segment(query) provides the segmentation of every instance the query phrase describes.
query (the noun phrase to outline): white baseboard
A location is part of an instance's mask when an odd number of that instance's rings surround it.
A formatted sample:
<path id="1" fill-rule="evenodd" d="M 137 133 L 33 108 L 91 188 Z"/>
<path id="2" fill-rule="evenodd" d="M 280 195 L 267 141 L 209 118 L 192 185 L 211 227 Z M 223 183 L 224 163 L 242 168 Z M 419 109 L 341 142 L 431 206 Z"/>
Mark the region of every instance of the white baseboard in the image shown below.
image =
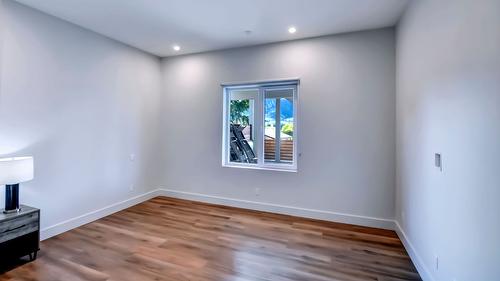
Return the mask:
<path id="1" fill-rule="evenodd" d="M 157 189 L 105 207 L 56 224 L 45 228 L 41 230 L 41 241 L 99 219 L 148 200 L 158 196 L 163 196 L 204 202 L 249 209 L 303 217 L 344 223 L 372 227 L 395 230 L 394 220 L 355 215 L 303 208 L 266 203 L 244 200 L 193 193 L 167 189 Z"/>
<path id="2" fill-rule="evenodd" d="M 396 227 L 395 230 L 403 244 L 410 257 L 418 271 L 423 281 L 433 281 L 435 280 L 430 273 L 429 269 L 424 265 L 423 261 L 411 242 L 403 229 L 400 225 L 396 219 L 395 223 Z"/>
<path id="3" fill-rule="evenodd" d="M 158 196 L 164 196 L 229 206 L 296 216 L 350 224 L 387 229 L 396 231 L 399 237 L 416 267 L 421 277 L 425 281 L 434 281 L 432 276 L 398 222 L 394 220 L 349 214 L 304 208 L 252 201 L 193 193 L 168 189 L 157 189 L 105 207 L 82 215 L 56 224 L 45 228 L 41 230 L 41 241 L 70 230 L 112 214 Z"/>
<path id="4" fill-rule="evenodd" d="M 164 196 L 216 204 L 262 211 L 302 217 L 337 222 L 372 227 L 394 230 L 395 226 L 394 220 L 356 215 L 312 209 L 303 208 L 252 201 L 230 198 L 214 196 L 168 189 L 161 189 L 160 193 Z"/>
<path id="5" fill-rule="evenodd" d="M 161 190 L 157 189 L 128 199 L 105 207 L 62 222 L 56 224 L 45 228 L 41 230 L 40 236 L 41 240 L 44 240 L 54 236 L 78 227 L 117 212 L 148 200 L 161 195 Z"/>

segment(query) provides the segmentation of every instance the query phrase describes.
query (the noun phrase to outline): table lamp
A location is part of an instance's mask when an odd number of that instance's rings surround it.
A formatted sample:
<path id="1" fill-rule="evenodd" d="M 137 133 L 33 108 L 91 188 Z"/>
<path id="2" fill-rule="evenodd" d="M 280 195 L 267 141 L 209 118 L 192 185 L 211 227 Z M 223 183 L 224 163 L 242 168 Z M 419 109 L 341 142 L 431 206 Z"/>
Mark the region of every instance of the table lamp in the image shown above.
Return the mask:
<path id="1" fill-rule="evenodd" d="M 34 176 L 33 157 L 16 157 L 12 158 L 4 158 L 0 159 L 0 185 L 6 185 L 5 204 L 5 208 L 4 213 L 12 213 L 20 211 L 19 202 L 19 183 L 28 181 L 32 180 Z"/>

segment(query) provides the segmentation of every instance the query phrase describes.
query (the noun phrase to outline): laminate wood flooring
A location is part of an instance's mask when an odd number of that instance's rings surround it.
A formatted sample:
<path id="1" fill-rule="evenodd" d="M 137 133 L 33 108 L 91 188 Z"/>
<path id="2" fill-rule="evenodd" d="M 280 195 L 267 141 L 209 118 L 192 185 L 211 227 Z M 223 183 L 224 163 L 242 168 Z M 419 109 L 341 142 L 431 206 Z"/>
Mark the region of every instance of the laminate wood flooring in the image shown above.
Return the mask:
<path id="1" fill-rule="evenodd" d="M 330 281 L 388 281 L 421 280 L 397 235 L 392 231 L 295 217 L 163 197 L 158 197 L 44 241 L 37 260 L 10 268 L 0 275 L 0 281 L 33 281 L 72 281 L 89 280 L 140 281 L 144 280 L 193 281 L 289 281 L 293 280 Z"/>

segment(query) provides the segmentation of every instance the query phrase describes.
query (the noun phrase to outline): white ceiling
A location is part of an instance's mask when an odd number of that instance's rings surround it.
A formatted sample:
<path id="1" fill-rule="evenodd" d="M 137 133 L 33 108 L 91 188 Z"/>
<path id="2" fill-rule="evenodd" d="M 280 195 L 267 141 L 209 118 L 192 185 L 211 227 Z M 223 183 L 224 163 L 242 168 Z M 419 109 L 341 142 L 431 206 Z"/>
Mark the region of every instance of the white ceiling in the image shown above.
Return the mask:
<path id="1" fill-rule="evenodd" d="M 15 0 L 19 2 L 130 45 L 159 56 L 168 56 L 290 40 L 338 33 L 393 26 L 402 14 L 409 0 Z M 294 25 L 298 31 L 292 35 L 287 32 L 288 27 Z M 174 52 L 172 47 L 175 43 L 183 48 L 178 52 Z M 251 30 L 251 34 L 246 34 L 245 30 Z"/>

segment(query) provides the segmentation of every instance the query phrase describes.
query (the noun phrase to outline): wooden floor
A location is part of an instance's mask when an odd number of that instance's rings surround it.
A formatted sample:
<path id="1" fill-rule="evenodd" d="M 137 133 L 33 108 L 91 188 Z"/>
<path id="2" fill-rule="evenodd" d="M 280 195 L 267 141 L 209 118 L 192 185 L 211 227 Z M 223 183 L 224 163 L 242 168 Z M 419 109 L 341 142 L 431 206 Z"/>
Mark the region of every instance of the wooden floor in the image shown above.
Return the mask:
<path id="1" fill-rule="evenodd" d="M 45 280 L 49 281 L 108 280 L 122 281 L 163 280 L 173 281 L 182 280 L 215 280 L 220 281 L 269 280 L 275 281 L 296 280 L 340 280 L 344 281 L 367 280 L 389 281 L 404 280 L 421 280 L 396 234 L 392 231 L 361 227 L 239 209 L 163 197 L 159 197 L 42 242 L 39 257 L 36 261 L 21 265 L 0 275 L 0 280 Z"/>

